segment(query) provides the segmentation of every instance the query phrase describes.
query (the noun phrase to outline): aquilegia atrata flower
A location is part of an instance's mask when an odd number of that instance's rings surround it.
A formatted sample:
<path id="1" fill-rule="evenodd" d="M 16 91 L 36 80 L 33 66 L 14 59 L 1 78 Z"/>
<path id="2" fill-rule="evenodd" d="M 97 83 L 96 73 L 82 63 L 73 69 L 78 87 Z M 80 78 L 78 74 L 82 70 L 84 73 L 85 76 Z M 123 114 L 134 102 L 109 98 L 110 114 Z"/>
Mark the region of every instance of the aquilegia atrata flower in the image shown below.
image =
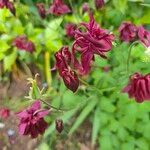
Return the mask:
<path id="1" fill-rule="evenodd" d="M 28 40 L 26 36 L 23 35 L 21 36 L 16 37 L 13 41 L 13 45 L 17 47 L 18 49 L 23 50 L 30 52 L 33 52 L 35 50 L 35 46 L 33 42 L 29 40 Z"/>
<path id="2" fill-rule="evenodd" d="M 104 3 L 104 0 L 95 0 L 95 5 L 97 9 L 101 9 L 104 5 L 105 1 Z"/>
<path id="3" fill-rule="evenodd" d="M 55 55 L 56 63 L 56 69 L 58 70 L 59 74 L 62 78 L 67 88 L 74 92 L 78 89 L 79 84 L 79 80 L 77 74 L 76 75 L 75 71 L 72 70 L 70 66 L 71 64 L 71 57 L 72 57 L 68 47 L 62 47 L 58 52 L 57 51 Z"/>
<path id="4" fill-rule="evenodd" d="M 50 7 L 48 11 L 50 14 L 53 14 L 58 16 L 64 14 L 71 12 L 70 8 L 65 4 L 64 4 L 63 0 L 53 0 L 53 3 Z"/>
<path id="5" fill-rule="evenodd" d="M 65 25 L 66 35 L 70 38 L 74 37 L 75 32 L 74 32 L 76 29 L 76 25 L 77 24 L 69 23 Z"/>
<path id="6" fill-rule="evenodd" d="M 90 22 L 88 23 L 81 23 L 77 30 L 75 32 L 75 40 L 73 44 L 72 51 L 73 55 L 73 59 L 74 67 L 79 70 L 79 73 L 82 74 L 87 74 L 90 70 L 90 66 L 91 62 L 94 58 L 94 54 L 100 55 L 101 57 L 106 58 L 106 57 L 105 53 L 111 50 L 112 48 L 112 43 L 114 39 L 114 35 L 105 30 L 100 28 L 99 26 L 95 21 L 92 14 L 91 16 L 90 14 Z M 77 51 L 80 53 L 81 53 L 81 63 L 77 60 L 75 55 Z M 81 27 L 86 28 L 83 30 L 83 32 Z"/>
<path id="7" fill-rule="evenodd" d="M 129 42 L 135 40 L 137 33 L 137 27 L 133 24 L 130 22 L 123 22 L 119 28 L 120 38 L 122 41 Z"/>
<path id="8" fill-rule="evenodd" d="M 129 97 L 131 98 L 135 98 L 135 100 L 139 103 L 140 103 L 146 100 L 150 100 L 150 74 L 143 75 L 139 73 L 133 73 L 135 74 L 131 75 L 130 80 L 128 84 L 123 90 L 123 92 L 128 93 Z"/>
<path id="9" fill-rule="evenodd" d="M 139 27 L 138 28 L 138 37 L 141 42 L 147 47 L 150 47 L 150 31 L 149 31 L 143 28 L 145 27 L 141 26 Z"/>
<path id="10" fill-rule="evenodd" d="M 13 3 L 11 1 L 7 0 L 0 0 L 0 8 L 4 8 L 5 7 L 10 10 L 10 11 L 14 16 L 16 14 L 16 10 Z"/>
<path id="11" fill-rule="evenodd" d="M 19 134 L 24 135 L 31 135 L 32 138 L 36 138 L 38 135 L 39 134 L 43 134 L 48 126 L 47 122 L 44 119 L 44 118 L 49 112 L 49 110 L 47 110 L 41 109 L 41 104 L 39 100 L 38 100 L 34 102 L 31 107 L 18 113 L 17 112 L 17 116 L 20 118 L 19 129 Z"/>
<path id="12" fill-rule="evenodd" d="M 7 108 L 4 108 L 0 109 L 0 118 L 5 119 L 7 119 L 10 115 L 10 110 Z"/>
<path id="13" fill-rule="evenodd" d="M 46 13 L 45 4 L 43 3 L 38 3 L 36 4 L 39 14 L 43 20 L 46 16 Z"/>

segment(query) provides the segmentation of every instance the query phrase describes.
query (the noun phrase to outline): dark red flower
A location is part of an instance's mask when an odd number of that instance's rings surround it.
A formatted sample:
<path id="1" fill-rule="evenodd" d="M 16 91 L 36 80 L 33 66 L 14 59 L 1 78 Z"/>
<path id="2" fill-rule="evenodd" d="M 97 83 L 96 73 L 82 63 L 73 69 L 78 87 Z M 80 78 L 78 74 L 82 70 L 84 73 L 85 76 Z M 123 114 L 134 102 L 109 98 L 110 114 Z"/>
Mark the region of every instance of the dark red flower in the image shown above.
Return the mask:
<path id="1" fill-rule="evenodd" d="M 36 4 L 39 14 L 41 17 L 42 18 L 44 19 L 46 16 L 46 11 L 44 3 L 38 3 Z"/>
<path id="2" fill-rule="evenodd" d="M 16 10 L 13 3 L 8 0 L 0 0 L 0 8 L 4 8 L 4 7 L 8 8 L 13 15 L 14 15 L 16 14 Z"/>
<path id="3" fill-rule="evenodd" d="M 74 37 L 75 32 L 74 32 L 76 29 L 76 25 L 77 24 L 69 23 L 65 25 L 66 35 L 70 38 Z"/>
<path id="4" fill-rule="evenodd" d="M 65 84 L 67 88 L 74 92 L 78 89 L 79 84 L 79 80 L 77 74 L 76 75 L 75 71 L 72 70 L 70 66 L 71 64 L 71 59 L 72 57 L 68 47 L 62 47 L 58 52 L 57 51 L 55 55 L 56 63 L 56 68 L 58 71 L 60 76 L 62 77 Z"/>
<path id="5" fill-rule="evenodd" d="M 90 8 L 89 9 L 89 4 L 85 2 L 84 4 L 83 2 L 82 9 L 82 13 L 88 12 Z"/>
<path id="6" fill-rule="evenodd" d="M 138 37 L 143 44 L 147 47 L 150 47 L 150 31 L 149 31 L 143 28 L 145 27 L 141 26 L 139 27 L 138 28 Z"/>
<path id="7" fill-rule="evenodd" d="M 114 39 L 114 35 L 109 33 L 105 30 L 100 28 L 98 24 L 95 21 L 92 15 L 90 15 L 90 22 L 88 23 L 81 23 L 81 25 L 75 32 L 75 40 L 72 49 L 73 55 L 73 59 L 74 67 L 79 70 L 79 73 L 82 74 L 86 74 L 89 72 L 90 68 L 90 64 L 91 62 L 94 58 L 94 54 L 100 55 L 101 57 L 106 58 L 105 53 L 111 50 L 112 48 L 112 43 Z M 77 50 L 80 54 L 81 52 L 81 63 L 77 60 L 75 54 Z M 83 32 L 80 27 L 84 27 L 85 29 Z"/>
<path id="8" fill-rule="evenodd" d="M 128 42 L 135 40 L 137 33 L 137 27 L 133 24 L 129 22 L 124 22 L 124 24 L 123 22 L 119 28 L 120 35 L 120 39 L 123 41 Z"/>
<path id="9" fill-rule="evenodd" d="M 0 109 L 0 118 L 5 119 L 7 119 L 10 115 L 10 110 L 7 108 L 4 108 Z"/>
<path id="10" fill-rule="evenodd" d="M 13 3 L 8 1 L 6 5 L 6 9 L 7 7 L 14 16 L 16 15 L 16 10 Z"/>
<path id="11" fill-rule="evenodd" d="M 135 98 L 135 100 L 139 103 L 140 103 L 146 100 L 150 100 L 150 74 L 144 75 L 143 75 L 139 73 L 134 73 L 130 78 L 130 80 L 128 84 L 123 90 L 123 92 L 128 93 L 129 97 L 131 98 Z"/>
<path id="12" fill-rule="evenodd" d="M 19 128 L 19 134 L 24 135 L 31 135 L 32 138 L 36 138 L 38 135 L 39 134 L 43 134 L 48 126 L 47 121 L 46 123 L 43 117 L 47 115 L 49 112 L 50 111 L 41 109 L 41 104 L 39 100 L 38 100 L 34 102 L 31 107 L 27 109 L 22 111 L 22 112 L 17 113 L 17 115 L 20 119 Z"/>
<path id="13" fill-rule="evenodd" d="M 50 13 L 58 16 L 64 14 L 71 12 L 71 11 L 67 5 L 65 4 L 64 4 L 63 0 L 53 0 L 53 3 L 50 7 L 48 11 Z"/>
<path id="14" fill-rule="evenodd" d="M 95 0 L 95 5 L 97 9 L 101 9 L 104 5 L 105 4 L 104 0 Z"/>
<path id="15" fill-rule="evenodd" d="M 33 42 L 29 40 L 28 40 L 26 36 L 22 35 L 23 36 L 19 36 L 14 39 L 13 44 L 15 46 L 19 49 L 21 50 L 25 50 L 29 52 L 33 52 L 35 50 L 35 46 Z"/>
<path id="16" fill-rule="evenodd" d="M 59 119 L 58 118 L 55 122 L 55 127 L 58 132 L 61 133 L 64 128 L 63 124 L 63 120 Z"/>

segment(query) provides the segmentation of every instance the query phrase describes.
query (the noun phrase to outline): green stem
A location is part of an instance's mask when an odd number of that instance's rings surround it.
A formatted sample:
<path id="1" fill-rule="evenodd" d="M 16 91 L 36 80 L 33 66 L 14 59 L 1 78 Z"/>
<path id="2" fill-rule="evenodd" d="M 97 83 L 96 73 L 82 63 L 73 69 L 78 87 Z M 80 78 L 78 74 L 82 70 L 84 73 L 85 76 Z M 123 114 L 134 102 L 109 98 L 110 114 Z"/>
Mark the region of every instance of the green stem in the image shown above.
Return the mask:
<path id="1" fill-rule="evenodd" d="M 45 52 L 45 68 L 46 80 L 49 87 L 51 86 L 51 81 L 52 81 L 50 69 L 51 68 L 50 63 L 50 53 L 49 52 Z"/>
<path id="2" fill-rule="evenodd" d="M 135 45 L 139 43 L 139 41 L 136 41 L 134 42 L 130 45 L 129 50 L 127 61 L 127 73 L 129 76 L 129 70 L 130 60 L 132 49 Z"/>

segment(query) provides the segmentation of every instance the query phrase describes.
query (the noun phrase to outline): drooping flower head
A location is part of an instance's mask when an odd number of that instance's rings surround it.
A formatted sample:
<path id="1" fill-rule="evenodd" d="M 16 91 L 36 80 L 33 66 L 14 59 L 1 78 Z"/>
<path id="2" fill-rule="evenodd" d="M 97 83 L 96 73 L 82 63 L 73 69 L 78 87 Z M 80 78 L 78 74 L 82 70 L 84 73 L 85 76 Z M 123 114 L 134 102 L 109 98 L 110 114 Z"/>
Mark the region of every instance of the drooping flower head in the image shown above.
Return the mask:
<path id="1" fill-rule="evenodd" d="M 4 108 L 0 109 L 0 118 L 5 119 L 7 119 L 10 115 L 10 110 L 7 108 Z"/>
<path id="2" fill-rule="evenodd" d="M 138 37 L 141 42 L 147 47 L 150 47 L 150 31 L 149 31 L 143 28 L 145 27 L 141 26 L 139 27 L 138 28 Z"/>
<path id="3" fill-rule="evenodd" d="M 35 50 L 35 46 L 33 42 L 29 40 L 28 40 L 26 36 L 22 35 L 23 36 L 19 36 L 14 39 L 13 43 L 14 47 L 15 45 L 18 49 L 28 51 L 29 52 L 33 52 Z"/>
<path id="4" fill-rule="evenodd" d="M 137 27 L 133 24 L 130 22 L 123 22 L 119 28 L 120 38 L 122 41 L 129 42 L 135 40 L 137 33 Z"/>
<path id="5" fill-rule="evenodd" d="M 50 14 L 53 14 L 57 16 L 71 12 L 70 8 L 65 4 L 64 4 L 63 0 L 53 0 L 53 3 L 50 7 L 48 11 Z"/>
<path id="6" fill-rule="evenodd" d="M 46 11 L 44 3 L 38 3 L 36 4 L 39 14 L 43 20 L 46 16 Z"/>
<path id="7" fill-rule="evenodd" d="M 65 25 L 66 35 L 70 38 L 74 37 L 75 32 L 74 32 L 76 29 L 76 25 L 77 24 L 69 23 Z"/>
<path id="8" fill-rule="evenodd" d="M 62 78 L 67 88 L 74 92 L 76 92 L 76 91 L 78 88 L 79 84 L 79 80 L 77 74 L 76 75 L 75 71 L 72 70 L 70 66 L 71 66 L 71 57 L 72 57 L 68 47 L 62 47 L 58 52 L 57 51 L 55 55 L 56 63 L 56 69 L 58 70 L 59 74 Z"/>
<path id="9" fill-rule="evenodd" d="M 4 8 L 6 5 L 8 1 L 9 0 L 0 0 L 0 8 Z"/>
<path id="10" fill-rule="evenodd" d="M 105 4 L 104 0 L 95 0 L 95 5 L 97 9 L 101 9 L 104 5 Z"/>
<path id="11" fill-rule="evenodd" d="M 39 134 L 43 134 L 48 126 L 47 122 L 44 119 L 44 117 L 50 112 L 47 110 L 41 109 L 41 104 L 39 100 L 38 100 L 34 102 L 31 107 L 22 111 L 18 113 L 17 112 L 17 116 L 18 116 L 20 120 L 19 127 L 19 134 L 22 135 L 31 135 L 32 138 L 36 138 Z"/>
<path id="12" fill-rule="evenodd" d="M 80 74 L 86 74 L 89 72 L 90 68 L 90 64 L 91 62 L 94 58 L 94 54 L 100 55 L 101 57 L 106 58 L 106 57 L 105 53 L 111 50 L 112 48 L 112 43 L 114 39 L 114 35 L 109 33 L 107 30 L 101 29 L 97 23 L 95 21 L 92 14 L 90 14 L 90 22 L 88 23 L 81 23 L 77 30 L 75 32 L 75 39 L 72 50 L 74 61 L 73 59 L 74 67 L 78 69 L 79 69 Z M 78 50 L 79 53 L 81 53 L 81 63 L 76 59 L 75 54 Z M 84 28 L 84 31 L 82 31 L 82 28 Z"/>
<path id="13" fill-rule="evenodd" d="M 143 75 L 139 73 L 134 73 L 130 78 L 128 85 L 123 89 L 123 92 L 128 93 L 128 94 L 130 98 L 135 98 L 135 100 L 139 103 L 140 103 L 146 100 L 150 100 L 150 74 L 144 75 Z"/>

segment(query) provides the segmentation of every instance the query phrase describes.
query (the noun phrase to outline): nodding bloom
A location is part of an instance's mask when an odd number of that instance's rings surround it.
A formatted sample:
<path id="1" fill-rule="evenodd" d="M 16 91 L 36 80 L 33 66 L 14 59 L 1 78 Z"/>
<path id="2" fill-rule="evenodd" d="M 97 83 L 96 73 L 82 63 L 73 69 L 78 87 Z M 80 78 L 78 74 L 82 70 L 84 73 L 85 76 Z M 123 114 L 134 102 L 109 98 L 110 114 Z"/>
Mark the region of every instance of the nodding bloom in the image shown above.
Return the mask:
<path id="1" fill-rule="evenodd" d="M 86 1 L 84 4 L 83 2 L 82 9 L 82 13 L 88 12 L 90 10 L 89 5 Z"/>
<path id="2" fill-rule="evenodd" d="M 95 0 L 95 5 L 97 9 L 101 9 L 104 5 L 105 4 L 104 0 Z"/>
<path id="3" fill-rule="evenodd" d="M 147 47 L 150 47 L 150 31 L 149 31 L 143 28 L 145 27 L 141 26 L 139 27 L 138 28 L 138 37 L 141 42 Z"/>
<path id="4" fill-rule="evenodd" d="M 0 118 L 5 119 L 7 119 L 10 115 L 10 110 L 7 108 L 4 108 L 0 109 Z"/>
<path id="5" fill-rule="evenodd" d="M 72 50 L 73 58 L 73 63 L 75 68 L 78 69 L 80 74 L 87 74 L 90 70 L 90 65 L 92 60 L 94 60 L 94 54 L 96 54 L 104 58 L 107 58 L 105 54 L 107 52 L 111 50 L 112 48 L 112 43 L 114 39 L 114 35 L 105 30 L 100 28 L 99 26 L 95 21 L 92 14 L 91 16 L 90 14 L 90 22 L 88 23 L 81 23 L 80 25 L 75 32 L 75 40 L 73 44 Z M 75 54 L 77 52 L 81 53 L 81 63 L 76 59 Z M 84 30 L 81 29 L 84 28 Z"/>
<path id="6" fill-rule="evenodd" d="M 50 7 L 48 11 L 50 14 L 53 14 L 57 16 L 71 12 L 70 8 L 65 4 L 64 4 L 63 0 L 53 0 L 53 3 Z"/>
<path id="7" fill-rule="evenodd" d="M 122 41 L 129 42 L 135 40 L 137 33 L 137 27 L 133 24 L 130 22 L 123 22 L 119 28 L 120 38 Z"/>
<path id="8" fill-rule="evenodd" d="M 44 3 L 38 3 L 36 4 L 39 14 L 43 20 L 46 16 L 46 11 Z"/>
<path id="9" fill-rule="evenodd" d="M 21 36 L 16 37 L 13 41 L 13 45 L 17 47 L 18 49 L 23 50 L 30 52 L 33 52 L 35 50 L 35 46 L 33 42 L 29 40 L 28 40 L 26 36 L 23 35 Z"/>
<path id="10" fill-rule="evenodd" d="M 57 51 L 55 55 L 56 63 L 56 69 L 58 70 L 59 74 L 62 78 L 67 88 L 74 92 L 76 92 L 76 91 L 78 88 L 79 84 L 79 80 L 77 74 L 76 75 L 75 71 L 72 70 L 70 66 L 71 64 L 71 60 L 72 62 L 71 57 L 72 57 L 68 47 L 62 47 L 58 52 Z"/>
<path id="11" fill-rule="evenodd" d="M 135 100 L 139 103 L 140 103 L 146 100 L 150 100 L 150 74 L 143 75 L 139 73 L 134 73 L 134 74 L 130 76 L 130 79 L 128 84 L 123 90 L 123 92 L 128 93 L 129 97 L 131 98 L 135 98 Z"/>
<path id="12" fill-rule="evenodd" d="M 39 100 L 36 101 L 32 104 L 30 108 L 24 110 L 18 113 L 17 112 L 17 116 L 18 116 L 20 120 L 19 127 L 19 134 L 22 135 L 31 135 L 32 138 L 36 138 L 39 134 L 43 134 L 48 126 L 47 122 L 44 119 L 44 118 L 47 114 L 48 116 L 49 110 L 47 110 L 41 109 L 41 104 Z"/>
<path id="13" fill-rule="evenodd" d="M 74 37 L 75 32 L 73 31 L 75 31 L 77 26 L 75 25 L 77 24 L 69 23 L 65 25 L 66 35 L 70 38 Z"/>
<path id="14" fill-rule="evenodd" d="M 57 119 L 55 122 L 55 127 L 58 132 L 61 133 L 63 130 L 64 129 L 63 122 L 61 119 Z"/>
<path id="15" fill-rule="evenodd" d="M 16 10 L 13 3 L 8 0 L 0 0 L 0 8 L 4 8 L 5 7 L 10 10 L 10 11 L 14 16 L 16 14 Z"/>

